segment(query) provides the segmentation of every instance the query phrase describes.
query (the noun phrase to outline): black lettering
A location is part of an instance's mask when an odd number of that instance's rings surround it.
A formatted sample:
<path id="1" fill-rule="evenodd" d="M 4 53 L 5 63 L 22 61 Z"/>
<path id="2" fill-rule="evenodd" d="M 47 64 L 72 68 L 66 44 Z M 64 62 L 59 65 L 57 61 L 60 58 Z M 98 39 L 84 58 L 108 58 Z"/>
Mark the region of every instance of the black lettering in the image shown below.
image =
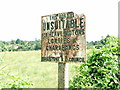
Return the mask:
<path id="1" fill-rule="evenodd" d="M 70 27 L 73 28 L 75 27 L 75 24 L 74 19 L 71 19 L 70 22 Z"/>
<path id="2" fill-rule="evenodd" d="M 66 20 L 66 29 L 70 28 L 70 25 L 69 20 Z"/>
<path id="3" fill-rule="evenodd" d="M 64 44 L 69 43 L 70 43 L 70 38 L 64 38 Z"/>
<path id="4" fill-rule="evenodd" d="M 50 30 L 50 22 L 47 22 L 47 30 Z"/>
<path id="5" fill-rule="evenodd" d="M 75 19 L 75 28 L 79 28 L 78 24 L 78 20 L 77 22 L 78 19 Z"/>
<path id="6" fill-rule="evenodd" d="M 61 57 L 42 57 L 41 61 L 54 61 L 59 62 L 60 58 Z"/>
<path id="7" fill-rule="evenodd" d="M 80 18 L 80 27 L 83 28 L 84 26 L 84 18 Z"/>
<path id="8" fill-rule="evenodd" d="M 55 26 L 53 25 L 56 23 L 52 22 L 51 23 L 51 30 L 53 30 Z"/>
<path id="9" fill-rule="evenodd" d="M 79 45 L 76 45 L 76 50 L 79 50 Z"/>
<path id="10" fill-rule="evenodd" d="M 74 17 L 74 13 L 72 12 L 68 12 L 67 14 L 67 18 L 71 18 Z"/>
<path id="11" fill-rule="evenodd" d="M 55 21 L 55 29 L 58 29 L 58 23 L 59 22 Z"/>
<path id="12" fill-rule="evenodd" d="M 45 32 L 46 28 L 46 23 L 43 23 L 43 29 Z"/>
<path id="13" fill-rule="evenodd" d="M 61 21 L 58 21 L 59 25 L 59 29 L 61 29 Z"/>

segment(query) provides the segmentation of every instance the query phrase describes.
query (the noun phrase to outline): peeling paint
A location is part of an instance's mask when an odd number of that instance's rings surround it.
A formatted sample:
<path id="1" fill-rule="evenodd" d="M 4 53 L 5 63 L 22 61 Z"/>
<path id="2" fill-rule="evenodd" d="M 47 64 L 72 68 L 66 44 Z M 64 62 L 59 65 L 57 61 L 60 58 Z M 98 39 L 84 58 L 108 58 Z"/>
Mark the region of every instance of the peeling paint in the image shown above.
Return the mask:
<path id="1" fill-rule="evenodd" d="M 61 13 L 50 15 L 42 16 L 41 19 L 41 38 L 42 44 L 41 57 L 42 57 L 41 61 L 44 62 L 48 61 L 49 62 L 65 62 L 63 63 L 70 62 L 85 62 L 86 58 L 86 18 L 84 14 L 79 15 L 75 14 L 72 12 L 67 12 L 65 13 Z"/>

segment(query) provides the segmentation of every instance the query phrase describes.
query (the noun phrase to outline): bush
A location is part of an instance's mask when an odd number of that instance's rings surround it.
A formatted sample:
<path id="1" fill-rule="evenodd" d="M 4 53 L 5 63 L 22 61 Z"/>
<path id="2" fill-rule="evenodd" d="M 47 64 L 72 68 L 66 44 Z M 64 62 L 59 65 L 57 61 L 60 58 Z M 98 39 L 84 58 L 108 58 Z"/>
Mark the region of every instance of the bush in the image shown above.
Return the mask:
<path id="1" fill-rule="evenodd" d="M 88 53 L 87 60 L 86 64 L 82 64 L 81 66 L 77 67 L 77 71 L 76 75 L 71 79 L 73 80 L 70 80 L 69 87 L 72 88 L 113 88 L 111 89 L 116 88 L 120 87 L 119 86 L 119 80 L 120 75 L 118 74 L 118 70 L 119 68 L 117 55 L 118 53 L 118 39 L 116 37 L 110 36 L 111 37 L 106 37 L 106 41 L 105 45 L 104 45 L 99 49 L 95 49 L 95 48 L 93 49 Z"/>
<path id="2" fill-rule="evenodd" d="M 4 66 L 1 64 L 5 61 L 1 58 L 0 59 L 0 89 L 3 88 L 28 88 L 32 87 L 32 82 L 28 80 L 30 79 L 23 77 L 25 78 L 18 76 L 20 75 L 14 74 L 9 73 L 7 69 L 7 65 L 5 66 Z"/>
<path id="3" fill-rule="evenodd" d="M 9 77 L 9 79 L 4 82 L 1 82 L 0 88 L 30 88 L 32 86 L 32 82 L 25 78 L 19 77 L 18 75 L 12 74 L 14 75 L 10 74 L 8 75 Z"/>

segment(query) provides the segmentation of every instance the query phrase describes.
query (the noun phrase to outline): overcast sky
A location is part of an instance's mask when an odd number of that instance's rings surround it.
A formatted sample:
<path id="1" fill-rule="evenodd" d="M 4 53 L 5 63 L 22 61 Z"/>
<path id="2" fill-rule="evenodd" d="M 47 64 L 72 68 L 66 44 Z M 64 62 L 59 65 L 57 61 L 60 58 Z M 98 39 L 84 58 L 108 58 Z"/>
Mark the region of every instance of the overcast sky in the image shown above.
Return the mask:
<path id="1" fill-rule="evenodd" d="M 41 16 L 59 13 L 72 11 L 78 14 L 80 14 L 84 13 L 86 16 L 86 37 L 87 41 L 93 41 L 101 39 L 101 36 L 106 36 L 107 34 L 117 36 L 118 34 L 118 1 L 120 0 L 0 0 L 0 40 L 4 40 L 8 41 L 9 40 L 15 40 L 18 38 L 22 39 L 23 40 L 35 40 L 35 38 L 40 39 L 41 35 Z"/>

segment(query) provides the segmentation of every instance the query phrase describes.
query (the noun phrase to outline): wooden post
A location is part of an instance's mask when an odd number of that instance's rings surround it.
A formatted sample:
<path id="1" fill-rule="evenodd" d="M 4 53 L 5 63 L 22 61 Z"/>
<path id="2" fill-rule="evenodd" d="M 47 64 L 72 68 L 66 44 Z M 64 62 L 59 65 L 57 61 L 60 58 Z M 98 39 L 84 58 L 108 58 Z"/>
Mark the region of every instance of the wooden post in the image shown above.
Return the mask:
<path id="1" fill-rule="evenodd" d="M 58 64 L 58 88 L 68 88 L 68 63 L 64 63 L 60 62 Z"/>

